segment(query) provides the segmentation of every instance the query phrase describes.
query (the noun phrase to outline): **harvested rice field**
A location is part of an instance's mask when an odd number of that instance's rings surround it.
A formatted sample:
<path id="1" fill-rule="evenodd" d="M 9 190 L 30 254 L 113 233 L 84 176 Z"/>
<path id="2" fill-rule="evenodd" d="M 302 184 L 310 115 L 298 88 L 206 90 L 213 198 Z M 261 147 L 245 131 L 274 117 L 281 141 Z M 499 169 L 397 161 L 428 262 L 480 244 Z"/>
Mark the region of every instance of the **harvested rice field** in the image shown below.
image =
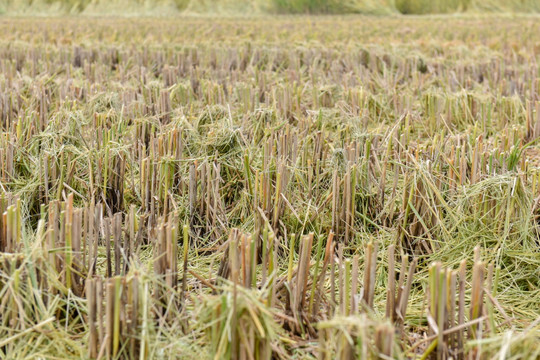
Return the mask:
<path id="1" fill-rule="evenodd" d="M 180 16 L 175 18 L 121 17 L 1 17 L 0 25 L 0 359 L 329 359 L 540 359 L 540 20 L 536 15 L 462 14 L 419 16 Z"/>

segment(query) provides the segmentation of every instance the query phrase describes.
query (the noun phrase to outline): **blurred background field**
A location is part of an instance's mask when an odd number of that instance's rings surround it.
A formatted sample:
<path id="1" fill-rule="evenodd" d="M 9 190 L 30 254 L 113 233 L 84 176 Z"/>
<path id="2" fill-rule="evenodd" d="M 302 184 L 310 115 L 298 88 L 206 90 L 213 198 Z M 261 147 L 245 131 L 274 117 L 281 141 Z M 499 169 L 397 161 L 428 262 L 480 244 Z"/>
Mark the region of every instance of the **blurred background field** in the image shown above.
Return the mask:
<path id="1" fill-rule="evenodd" d="M 0 0 L 0 14 L 14 14 L 51 15 L 55 14 L 120 15 L 151 15 L 170 16 L 184 14 L 256 15 L 269 14 L 372 14 L 377 15 L 400 14 L 498 13 L 537 13 L 540 9 L 540 0 L 535 0 Z"/>

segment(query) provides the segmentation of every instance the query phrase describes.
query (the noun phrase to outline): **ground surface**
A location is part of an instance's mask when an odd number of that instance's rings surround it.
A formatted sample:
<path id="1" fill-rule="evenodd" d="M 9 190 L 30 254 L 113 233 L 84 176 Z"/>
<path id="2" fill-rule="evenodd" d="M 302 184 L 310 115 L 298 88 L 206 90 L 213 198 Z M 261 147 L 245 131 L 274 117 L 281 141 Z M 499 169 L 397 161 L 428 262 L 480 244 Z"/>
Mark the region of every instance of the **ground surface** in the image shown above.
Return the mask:
<path id="1" fill-rule="evenodd" d="M 345 17 L 176 18 L 1 18 L 0 29 L 0 210 L 6 213 L 0 222 L 0 353 L 2 358 L 267 358 L 450 358 L 538 359 L 540 334 L 540 274 L 538 138 L 540 134 L 540 20 L 533 16 L 470 16 L 434 17 Z"/>

